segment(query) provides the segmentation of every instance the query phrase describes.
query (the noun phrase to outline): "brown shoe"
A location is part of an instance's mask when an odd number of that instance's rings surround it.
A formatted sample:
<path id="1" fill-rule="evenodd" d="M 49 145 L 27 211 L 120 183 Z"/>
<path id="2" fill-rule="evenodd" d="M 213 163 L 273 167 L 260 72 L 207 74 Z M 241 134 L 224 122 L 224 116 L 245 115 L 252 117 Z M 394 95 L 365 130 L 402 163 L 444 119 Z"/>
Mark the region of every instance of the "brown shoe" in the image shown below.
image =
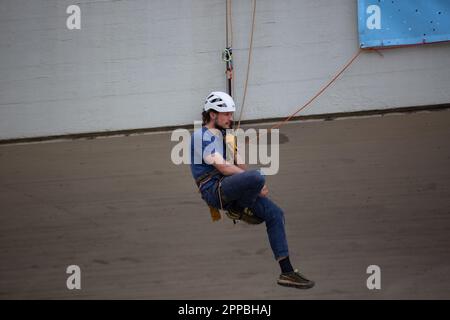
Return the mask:
<path id="1" fill-rule="evenodd" d="M 296 269 L 296 270 L 286 273 L 282 273 L 279 277 L 277 283 L 282 286 L 293 287 L 300 289 L 307 289 L 311 288 L 315 285 L 314 281 L 309 280 L 305 277 Z"/>
<path id="2" fill-rule="evenodd" d="M 245 208 L 240 210 L 233 208 L 226 211 L 226 215 L 236 223 L 237 220 L 241 220 L 249 224 L 260 224 L 264 221 L 263 220 L 253 214 L 253 213 L 249 208 Z"/>

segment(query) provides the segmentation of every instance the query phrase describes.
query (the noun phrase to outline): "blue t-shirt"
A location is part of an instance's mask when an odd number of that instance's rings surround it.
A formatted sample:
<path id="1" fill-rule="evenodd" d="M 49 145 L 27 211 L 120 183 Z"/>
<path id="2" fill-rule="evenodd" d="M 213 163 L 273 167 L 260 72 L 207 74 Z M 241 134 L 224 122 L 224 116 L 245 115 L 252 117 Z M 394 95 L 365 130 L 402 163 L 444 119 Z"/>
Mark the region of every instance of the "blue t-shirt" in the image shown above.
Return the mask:
<path id="1" fill-rule="evenodd" d="M 191 171 L 192 175 L 195 180 L 199 177 L 208 172 L 214 170 L 214 166 L 206 163 L 203 158 L 216 152 L 221 154 L 224 159 L 226 158 L 225 156 L 226 148 L 224 139 L 222 137 L 214 135 L 207 127 L 203 127 L 194 131 L 191 137 L 191 155 Z M 204 184 L 201 189 L 207 188 L 214 183 L 214 178 Z"/>

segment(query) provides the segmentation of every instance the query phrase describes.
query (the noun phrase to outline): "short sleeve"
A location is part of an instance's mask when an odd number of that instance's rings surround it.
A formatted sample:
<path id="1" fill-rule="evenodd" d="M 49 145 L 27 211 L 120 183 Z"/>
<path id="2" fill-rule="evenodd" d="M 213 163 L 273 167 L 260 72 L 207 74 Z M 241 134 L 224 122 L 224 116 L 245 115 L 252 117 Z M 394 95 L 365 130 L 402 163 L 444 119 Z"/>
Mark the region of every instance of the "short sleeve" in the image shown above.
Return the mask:
<path id="1" fill-rule="evenodd" d="M 202 146 L 203 152 L 203 156 L 207 157 L 205 156 L 211 155 L 217 153 L 223 155 L 223 143 L 220 138 L 208 132 L 208 133 L 204 134 L 203 139 Z"/>
<path id="2" fill-rule="evenodd" d="M 192 147 L 191 152 L 193 153 L 194 163 L 199 164 L 204 162 L 204 156 L 211 155 L 217 152 L 223 155 L 223 141 L 220 141 L 221 139 L 210 132 L 206 130 L 199 130 L 194 133 L 192 142 Z"/>

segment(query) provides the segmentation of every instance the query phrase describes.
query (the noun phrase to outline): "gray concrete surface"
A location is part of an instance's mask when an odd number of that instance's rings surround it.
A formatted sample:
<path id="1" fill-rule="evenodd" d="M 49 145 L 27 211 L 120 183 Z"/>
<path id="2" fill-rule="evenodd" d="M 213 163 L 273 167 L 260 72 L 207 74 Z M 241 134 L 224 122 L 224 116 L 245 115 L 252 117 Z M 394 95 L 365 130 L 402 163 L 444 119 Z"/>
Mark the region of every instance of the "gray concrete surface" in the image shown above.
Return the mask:
<path id="1" fill-rule="evenodd" d="M 170 161 L 171 144 L 168 133 L 32 144 L 0 146 L 0 299 L 61 298 L 191 299 L 205 298 L 269 299 L 354 298 L 382 299 L 450 298 L 450 110 L 320 121 L 290 123 L 280 130 L 289 140 L 281 145 L 281 166 L 279 174 L 268 178 L 271 197 L 285 210 L 292 262 L 318 284 L 307 292 L 275 285 L 279 271 L 270 251 L 264 226 L 233 225 L 229 219 L 212 224 L 207 210 L 195 188 L 187 166 L 174 166 Z M 66 267 L 72 264 L 80 265 L 82 272 L 82 288 L 79 292 L 66 289 Z M 370 292 L 366 287 L 366 267 L 373 264 L 380 265 L 382 274 L 382 289 Z"/>

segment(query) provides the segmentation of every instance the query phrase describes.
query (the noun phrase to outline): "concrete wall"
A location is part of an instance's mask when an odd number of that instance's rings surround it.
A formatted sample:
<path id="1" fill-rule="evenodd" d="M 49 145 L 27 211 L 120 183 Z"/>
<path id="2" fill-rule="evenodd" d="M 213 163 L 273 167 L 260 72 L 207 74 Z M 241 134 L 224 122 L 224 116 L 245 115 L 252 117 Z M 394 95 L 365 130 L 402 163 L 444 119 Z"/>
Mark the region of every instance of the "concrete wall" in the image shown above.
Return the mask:
<path id="1" fill-rule="evenodd" d="M 69 1 L 65 0 L 1 0 L 0 9 L 0 139 L 28 137 L 189 124 L 199 118 L 204 98 L 210 90 L 225 90 L 224 64 L 221 60 L 221 52 L 225 44 L 225 0 L 124 0 L 120 1 L 98 0 Z M 358 50 L 356 0 L 258 0 L 253 59 L 244 119 L 256 119 L 288 115 L 309 98 Z M 364 53 L 337 82 L 320 98 L 300 114 L 314 114 L 446 103 L 450 103 L 450 44 L 436 44 L 427 46 L 386 50 L 383 58 L 375 53 Z M 251 0 L 233 0 L 234 55 L 236 72 L 236 98 L 239 107 L 242 95 L 251 23 Z M 67 30 L 66 25 L 66 7 L 77 3 L 81 9 L 81 30 Z"/>

